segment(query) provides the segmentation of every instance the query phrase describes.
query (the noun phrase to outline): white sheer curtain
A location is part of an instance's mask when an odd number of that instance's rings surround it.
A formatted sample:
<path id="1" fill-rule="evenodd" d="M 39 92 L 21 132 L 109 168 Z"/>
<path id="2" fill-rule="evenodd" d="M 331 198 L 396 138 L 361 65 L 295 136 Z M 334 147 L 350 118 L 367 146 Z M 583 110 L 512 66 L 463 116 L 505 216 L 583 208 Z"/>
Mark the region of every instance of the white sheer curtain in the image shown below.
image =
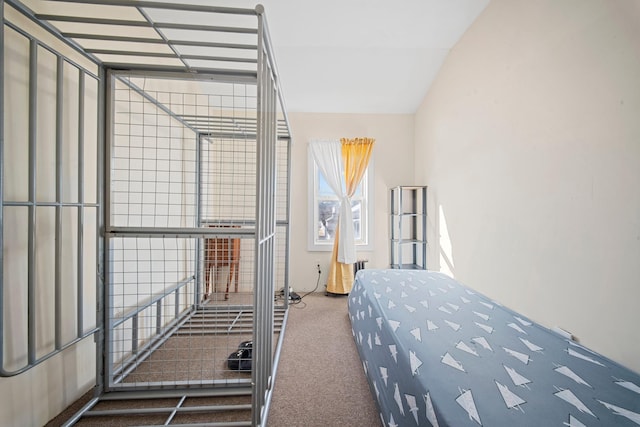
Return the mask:
<path id="1" fill-rule="evenodd" d="M 338 223 L 339 231 L 337 261 L 346 264 L 353 264 L 356 260 L 356 256 L 351 203 L 345 191 L 345 183 L 343 162 L 342 155 L 342 146 L 341 141 L 337 140 L 313 140 L 309 142 L 309 147 L 314 159 L 325 179 L 339 199 L 340 203 Z"/>

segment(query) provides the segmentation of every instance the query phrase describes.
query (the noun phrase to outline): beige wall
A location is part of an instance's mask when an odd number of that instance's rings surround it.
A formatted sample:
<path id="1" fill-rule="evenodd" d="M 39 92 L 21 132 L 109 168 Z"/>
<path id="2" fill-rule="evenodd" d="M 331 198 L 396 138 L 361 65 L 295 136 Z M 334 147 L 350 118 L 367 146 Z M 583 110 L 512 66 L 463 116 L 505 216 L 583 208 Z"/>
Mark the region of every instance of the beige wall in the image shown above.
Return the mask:
<path id="1" fill-rule="evenodd" d="M 430 185 L 430 231 L 432 268 L 451 272 L 457 279 L 548 326 L 559 326 L 573 332 L 582 343 L 640 372 L 640 309 L 640 97 L 640 4 L 636 1 L 535 1 L 493 0 L 452 51 L 416 115 L 416 179 Z"/>
<path id="2" fill-rule="evenodd" d="M 88 338 L 75 345 L 20 375 L 6 378 L 0 378 L 0 426 L 42 426 L 79 398 L 95 385 L 95 363 L 96 357 L 95 344 L 92 338 Z"/>
<path id="3" fill-rule="evenodd" d="M 388 189 L 394 186 L 411 184 L 413 180 L 413 166 L 407 161 L 413 154 L 413 115 L 322 114 L 308 113 L 293 113 L 289 115 L 293 136 L 291 159 L 291 233 L 290 286 L 297 292 L 313 291 L 317 281 L 316 262 L 320 262 L 322 271 L 318 291 L 324 291 L 331 252 L 312 252 L 307 250 L 308 210 L 308 167 L 307 146 L 309 140 L 318 138 L 369 137 L 377 139 L 373 154 L 375 184 L 373 230 L 374 248 L 369 252 L 357 251 L 358 258 L 368 259 L 367 268 L 384 268 L 389 266 L 389 246 Z"/>

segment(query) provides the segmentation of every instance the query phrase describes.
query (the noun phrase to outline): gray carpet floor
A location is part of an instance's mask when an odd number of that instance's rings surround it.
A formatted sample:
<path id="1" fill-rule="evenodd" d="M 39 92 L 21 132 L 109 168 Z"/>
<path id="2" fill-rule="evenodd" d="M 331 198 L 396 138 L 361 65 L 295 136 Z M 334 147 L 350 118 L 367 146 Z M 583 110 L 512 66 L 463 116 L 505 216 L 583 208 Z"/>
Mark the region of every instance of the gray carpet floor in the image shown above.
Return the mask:
<path id="1" fill-rule="evenodd" d="M 347 311 L 347 296 L 325 296 L 319 293 L 307 295 L 299 305 L 291 305 L 268 421 L 268 427 L 297 426 L 311 426 L 335 427 L 339 426 L 362 427 L 380 426 L 381 422 L 354 343 Z"/>
<path id="2" fill-rule="evenodd" d="M 269 413 L 267 427 L 280 427 L 313 426 L 332 427 L 346 426 L 353 427 L 381 426 L 378 411 L 368 385 L 355 345 L 347 312 L 347 296 L 325 296 L 323 292 L 307 295 L 299 304 L 291 305 Z M 87 394 L 50 422 L 47 427 L 58 427 L 91 398 L 91 392 Z M 130 425 L 123 420 L 95 418 L 81 421 L 78 425 L 95 426 L 107 426 Z M 166 417 L 156 417 L 148 415 L 136 419 L 135 425 L 162 423 Z M 211 416 L 203 415 L 198 419 L 175 419 L 174 422 L 212 422 Z M 231 418 L 216 419 L 217 422 L 233 421 L 236 416 L 246 419 L 250 419 L 250 414 L 237 413 Z M 105 406 L 95 409 L 108 409 L 117 403 L 106 402 L 98 404 Z M 244 399 L 243 403 L 250 403 L 250 396 L 235 399 Z M 153 405 L 165 405 L 163 401 L 156 401 Z M 124 405 L 137 405 L 134 401 Z M 175 405 L 174 401 L 166 405 Z"/>

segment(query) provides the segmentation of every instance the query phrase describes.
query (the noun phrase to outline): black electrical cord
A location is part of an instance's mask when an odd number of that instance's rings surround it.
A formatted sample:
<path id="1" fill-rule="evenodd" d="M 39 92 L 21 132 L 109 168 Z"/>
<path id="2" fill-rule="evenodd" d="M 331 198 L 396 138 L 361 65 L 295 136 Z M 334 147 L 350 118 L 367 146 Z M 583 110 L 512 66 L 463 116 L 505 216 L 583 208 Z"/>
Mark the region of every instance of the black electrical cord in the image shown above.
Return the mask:
<path id="1" fill-rule="evenodd" d="M 316 285 L 314 289 L 312 291 L 308 292 L 301 296 L 298 300 L 294 301 L 290 301 L 291 306 L 292 305 L 295 304 L 299 304 L 302 300 L 304 298 L 308 295 L 316 291 L 318 287 L 321 274 L 321 271 L 318 265 L 318 275 Z"/>

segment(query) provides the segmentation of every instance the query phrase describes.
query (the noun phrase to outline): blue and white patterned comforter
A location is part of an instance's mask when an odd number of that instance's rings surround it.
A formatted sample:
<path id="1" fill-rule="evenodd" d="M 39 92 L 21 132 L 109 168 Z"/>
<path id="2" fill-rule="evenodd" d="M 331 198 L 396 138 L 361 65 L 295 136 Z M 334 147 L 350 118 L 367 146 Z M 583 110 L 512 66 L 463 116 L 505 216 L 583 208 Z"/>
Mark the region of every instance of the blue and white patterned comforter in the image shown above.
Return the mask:
<path id="1" fill-rule="evenodd" d="M 349 298 L 349 312 L 354 336 L 372 392 L 377 401 L 384 426 L 535 426 L 640 426 L 640 376 L 572 341 L 566 339 L 460 284 L 446 275 L 425 270 L 360 270 Z"/>

